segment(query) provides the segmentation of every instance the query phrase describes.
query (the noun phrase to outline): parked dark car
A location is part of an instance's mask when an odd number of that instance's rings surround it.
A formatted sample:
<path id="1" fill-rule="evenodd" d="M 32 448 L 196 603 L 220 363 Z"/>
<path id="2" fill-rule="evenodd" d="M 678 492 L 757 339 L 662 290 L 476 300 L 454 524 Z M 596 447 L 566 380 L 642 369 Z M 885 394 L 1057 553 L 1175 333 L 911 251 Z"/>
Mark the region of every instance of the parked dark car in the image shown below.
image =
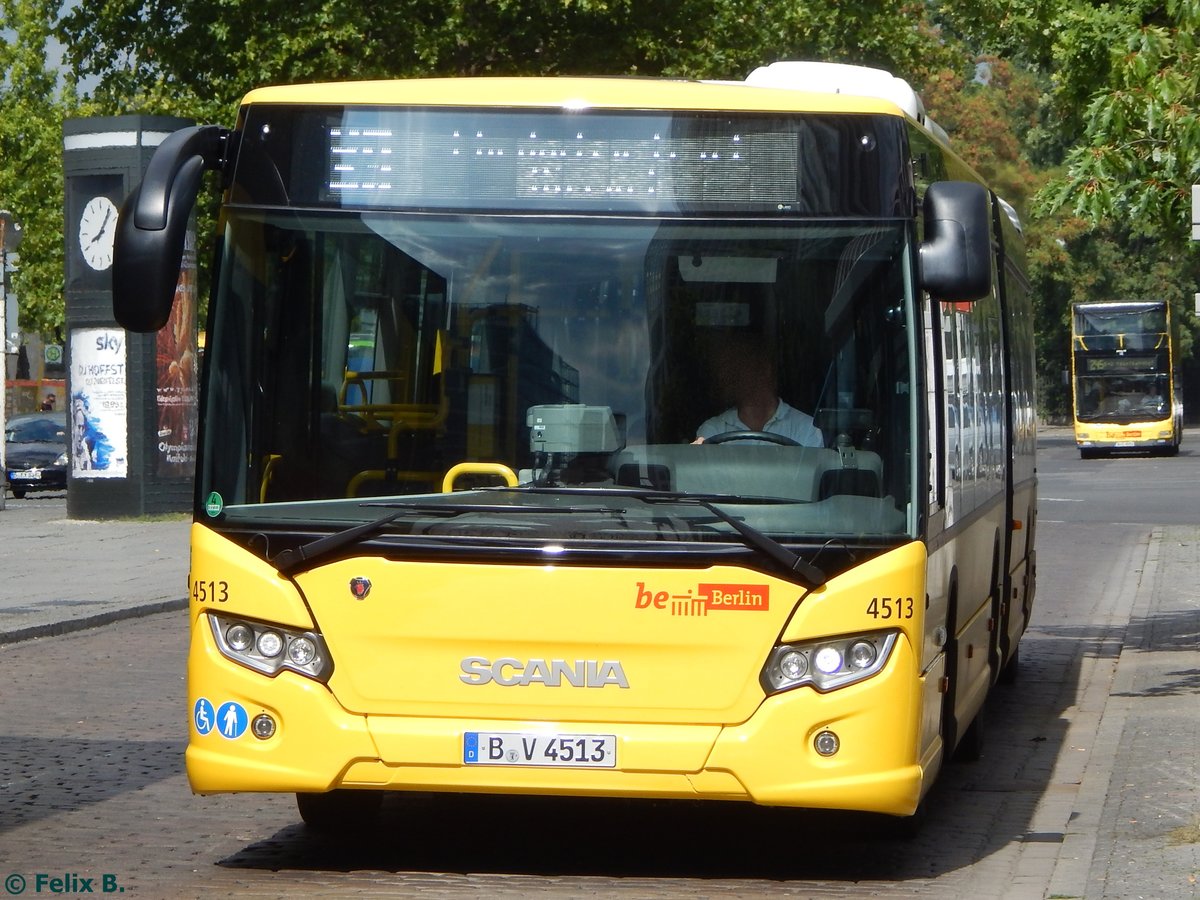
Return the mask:
<path id="1" fill-rule="evenodd" d="M 29 491 L 64 491 L 67 486 L 67 435 L 66 414 L 62 411 L 50 411 L 25 414 L 14 416 L 6 422 L 5 468 L 9 491 L 16 498 L 22 498 Z"/>

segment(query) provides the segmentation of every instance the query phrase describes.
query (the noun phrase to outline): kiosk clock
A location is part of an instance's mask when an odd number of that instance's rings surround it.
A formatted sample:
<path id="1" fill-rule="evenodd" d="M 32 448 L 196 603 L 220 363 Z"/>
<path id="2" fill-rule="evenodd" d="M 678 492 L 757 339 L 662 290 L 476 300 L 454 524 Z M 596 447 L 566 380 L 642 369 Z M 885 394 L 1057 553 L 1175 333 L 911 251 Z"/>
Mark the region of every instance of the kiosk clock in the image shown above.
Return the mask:
<path id="1" fill-rule="evenodd" d="M 114 203 L 105 196 L 97 196 L 90 199 L 84 207 L 79 220 L 78 235 L 80 248 L 84 261 L 93 269 L 99 271 L 107 270 L 112 265 L 115 229 L 118 211 Z"/>

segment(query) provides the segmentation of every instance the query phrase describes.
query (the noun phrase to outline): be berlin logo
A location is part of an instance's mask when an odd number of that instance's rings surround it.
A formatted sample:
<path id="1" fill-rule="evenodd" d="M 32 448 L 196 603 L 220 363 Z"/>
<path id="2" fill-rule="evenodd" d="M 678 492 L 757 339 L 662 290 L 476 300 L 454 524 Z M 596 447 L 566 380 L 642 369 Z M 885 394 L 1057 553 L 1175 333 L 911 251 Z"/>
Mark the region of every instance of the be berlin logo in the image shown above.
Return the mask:
<path id="1" fill-rule="evenodd" d="M 115 894 L 124 893 L 125 889 L 114 874 L 104 874 L 89 877 L 73 873 L 54 874 L 44 873 L 34 873 L 27 877 L 17 872 L 7 876 L 4 883 L 7 893 L 12 896 L 27 894 L 75 895 L 92 894 Z"/>

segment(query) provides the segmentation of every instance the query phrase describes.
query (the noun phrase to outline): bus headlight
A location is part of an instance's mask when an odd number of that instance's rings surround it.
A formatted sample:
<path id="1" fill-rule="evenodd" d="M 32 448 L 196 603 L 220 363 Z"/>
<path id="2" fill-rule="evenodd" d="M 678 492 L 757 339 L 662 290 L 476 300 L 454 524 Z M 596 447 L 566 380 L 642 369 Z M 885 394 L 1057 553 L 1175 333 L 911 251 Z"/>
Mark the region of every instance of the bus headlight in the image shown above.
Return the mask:
<path id="1" fill-rule="evenodd" d="M 785 678 L 792 681 L 798 681 L 806 676 L 809 668 L 807 656 L 803 653 L 795 650 L 788 650 L 779 657 L 778 665 L 780 674 Z"/>
<path id="2" fill-rule="evenodd" d="M 225 657 L 266 675 L 273 676 L 286 669 L 323 682 L 327 680 L 332 670 L 332 660 L 321 636 L 317 633 L 286 628 L 231 616 L 209 613 L 207 615 L 217 647 Z"/>
<path id="3" fill-rule="evenodd" d="M 873 666 L 878 656 L 878 649 L 872 641 L 860 640 L 850 646 L 846 656 L 846 664 L 849 669 L 856 671 L 866 670 Z"/>
<path id="4" fill-rule="evenodd" d="M 247 625 L 238 623 L 229 627 L 225 632 L 225 638 L 230 648 L 239 653 L 250 649 L 255 643 L 254 630 Z"/>
<path id="5" fill-rule="evenodd" d="M 258 652 L 263 658 L 272 659 L 280 655 L 284 645 L 284 638 L 277 631 L 271 630 L 267 630 L 257 636 L 256 645 Z"/>
<path id="6" fill-rule="evenodd" d="M 898 639 L 898 633 L 892 631 L 849 636 L 809 642 L 784 644 L 774 647 L 761 673 L 760 682 L 768 695 L 808 684 L 822 692 L 833 690 L 868 678 L 883 669 Z"/>

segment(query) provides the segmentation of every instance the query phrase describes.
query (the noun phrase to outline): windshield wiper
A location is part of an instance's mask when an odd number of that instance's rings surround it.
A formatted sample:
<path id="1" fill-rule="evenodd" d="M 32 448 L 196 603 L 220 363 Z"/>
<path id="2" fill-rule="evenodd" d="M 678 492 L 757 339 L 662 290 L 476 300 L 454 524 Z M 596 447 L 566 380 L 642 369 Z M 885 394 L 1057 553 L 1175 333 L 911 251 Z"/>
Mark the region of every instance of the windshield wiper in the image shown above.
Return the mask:
<path id="1" fill-rule="evenodd" d="M 537 486 L 519 489 L 525 492 L 634 497 L 650 503 L 682 503 L 700 506 L 731 527 L 740 535 L 747 546 L 762 553 L 791 575 L 797 575 L 813 589 L 823 586 L 828 581 L 825 573 L 774 539 L 745 522 L 719 508 L 718 503 L 762 504 L 793 504 L 799 501 L 786 498 L 750 496 L 746 497 L 721 494 L 691 494 L 682 492 L 630 487 L 606 488 L 592 488 Z M 512 488 L 496 488 L 502 491 Z"/>
<path id="2" fill-rule="evenodd" d="M 823 571 L 766 534 L 721 509 L 713 502 L 703 498 L 696 498 L 694 502 L 734 528 L 743 538 L 747 545 L 759 551 L 779 565 L 789 573 L 797 575 L 815 589 L 824 585 L 827 579 Z"/>
<path id="3" fill-rule="evenodd" d="M 286 549 L 276 556 L 273 563 L 279 573 L 285 575 L 291 575 L 313 564 L 318 559 L 329 555 L 346 546 L 351 545 L 381 530 L 395 520 L 411 512 L 411 508 L 402 506 L 377 519 L 331 534 L 294 548 Z"/>
<path id="4" fill-rule="evenodd" d="M 543 506 L 455 503 L 414 503 L 384 501 L 360 504 L 364 507 L 387 508 L 391 511 L 377 519 L 342 530 L 294 548 L 283 550 L 272 563 L 282 575 L 290 575 L 310 566 L 317 560 L 358 542 L 378 532 L 397 519 L 408 514 L 430 514 L 450 517 L 470 513 L 594 513 L 598 511 L 615 514 L 624 514 L 624 509 L 570 506 Z"/>

